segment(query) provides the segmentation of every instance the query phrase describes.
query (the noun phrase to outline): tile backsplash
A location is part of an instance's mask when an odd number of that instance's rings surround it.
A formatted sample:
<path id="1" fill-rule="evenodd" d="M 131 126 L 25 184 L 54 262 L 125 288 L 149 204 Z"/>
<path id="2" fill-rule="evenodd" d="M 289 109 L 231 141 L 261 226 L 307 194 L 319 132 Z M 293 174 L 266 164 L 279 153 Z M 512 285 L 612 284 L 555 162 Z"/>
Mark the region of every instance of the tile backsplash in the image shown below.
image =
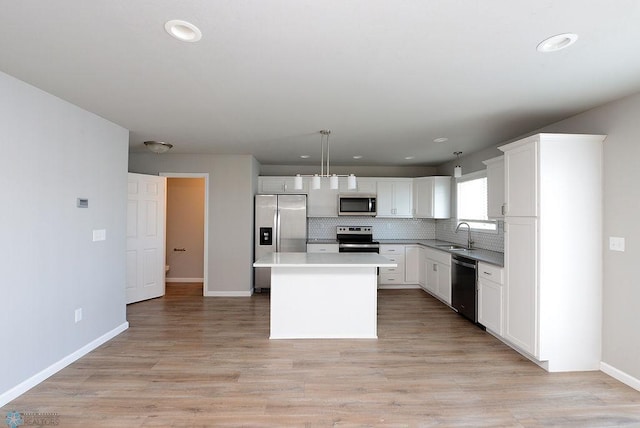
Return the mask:
<path id="1" fill-rule="evenodd" d="M 372 226 L 374 239 L 380 240 L 389 239 L 436 239 L 466 245 L 467 237 L 466 230 L 455 234 L 456 219 L 437 220 L 423 219 L 396 219 L 359 216 L 344 217 L 308 218 L 308 239 L 336 239 L 336 226 Z M 489 233 L 472 231 L 472 238 L 475 242 L 474 247 L 500 252 L 504 252 L 504 222 L 498 221 L 498 232 Z"/>
<path id="2" fill-rule="evenodd" d="M 341 217 L 321 218 L 308 218 L 308 235 L 309 239 L 336 239 L 336 226 L 371 226 L 373 230 L 373 237 L 378 240 L 383 239 L 436 239 L 436 225 L 433 220 L 419 219 L 397 219 L 381 218 L 361 216 L 345 216 Z"/>
<path id="3" fill-rule="evenodd" d="M 504 252 L 504 221 L 498 221 L 498 228 L 497 232 L 484 232 L 472 231 L 471 236 L 474 243 L 474 247 L 500 252 Z M 455 234 L 455 228 L 457 225 L 457 219 L 436 220 L 436 235 L 437 239 L 445 241 L 457 243 L 463 245 L 467 245 L 467 232 L 466 228 Z"/>

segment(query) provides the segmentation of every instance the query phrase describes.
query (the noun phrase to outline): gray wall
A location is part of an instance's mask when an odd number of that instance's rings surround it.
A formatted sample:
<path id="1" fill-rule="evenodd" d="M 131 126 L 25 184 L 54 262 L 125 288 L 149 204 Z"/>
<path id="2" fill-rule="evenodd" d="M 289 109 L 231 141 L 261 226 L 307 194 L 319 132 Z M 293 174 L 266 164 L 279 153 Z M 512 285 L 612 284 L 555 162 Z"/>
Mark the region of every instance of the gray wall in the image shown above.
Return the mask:
<path id="1" fill-rule="evenodd" d="M 0 358 L 0 396 L 109 332 L 126 327 L 125 300 L 125 256 L 128 131 L 103 119 L 0 72 L 0 176 L 2 203 L 0 211 L 0 270 L 2 274 L 0 285 L 0 335 L 4 343 Z M 92 242 L 93 229 L 106 229 L 106 241 Z M 89 209 L 76 208 L 77 197 L 89 198 Z M 74 323 L 74 310 L 82 307 L 83 321 Z"/>
<path id="2" fill-rule="evenodd" d="M 160 173 L 209 173 L 208 285 L 206 295 L 250 295 L 252 289 L 253 237 L 253 197 L 256 188 L 259 165 L 251 155 L 204 155 L 132 153 L 129 159 L 129 168 L 130 172 L 156 175 Z"/>
<path id="3" fill-rule="evenodd" d="M 498 143 L 494 146 L 460 159 L 464 174 L 485 168 L 481 161 L 501 154 L 497 146 L 540 132 L 607 134 L 604 144 L 604 200 L 603 209 L 604 223 L 603 227 L 604 265 L 603 296 L 603 362 L 635 378 L 640 380 L 640 311 L 637 306 L 640 301 L 640 288 L 636 264 L 640 258 L 640 224 L 637 217 L 640 212 L 640 171 L 638 159 L 640 159 L 640 94 L 636 94 L 591 110 L 508 141 Z M 609 236 L 625 237 L 626 241 L 626 252 L 613 252 L 608 249 Z M 438 167 L 438 173 L 442 174 L 452 171 L 454 161 Z M 590 233 L 577 229 L 575 233 Z"/>

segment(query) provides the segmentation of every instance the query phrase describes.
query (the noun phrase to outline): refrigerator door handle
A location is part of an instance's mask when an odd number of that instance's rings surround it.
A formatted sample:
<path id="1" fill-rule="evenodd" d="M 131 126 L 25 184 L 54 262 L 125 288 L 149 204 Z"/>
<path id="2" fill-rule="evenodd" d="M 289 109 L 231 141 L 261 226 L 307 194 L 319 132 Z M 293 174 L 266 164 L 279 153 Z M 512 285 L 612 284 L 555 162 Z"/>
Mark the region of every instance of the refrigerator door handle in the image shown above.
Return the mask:
<path id="1" fill-rule="evenodd" d="M 275 212 L 276 237 L 276 252 L 279 252 L 281 247 L 281 219 L 280 210 L 278 207 Z"/>

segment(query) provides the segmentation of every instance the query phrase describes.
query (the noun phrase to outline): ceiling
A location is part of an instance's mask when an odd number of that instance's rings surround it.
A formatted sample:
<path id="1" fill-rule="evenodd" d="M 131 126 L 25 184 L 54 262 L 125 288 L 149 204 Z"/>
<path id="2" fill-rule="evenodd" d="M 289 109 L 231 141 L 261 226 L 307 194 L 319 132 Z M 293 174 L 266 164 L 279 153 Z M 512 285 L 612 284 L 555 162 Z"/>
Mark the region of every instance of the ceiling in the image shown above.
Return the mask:
<path id="1" fill-rule="evenodd" d="M 640 90 L 640 0 L 546 0 L 526 1 L 500 0 L 59 0 L 0 0 L 0 70 L 60 97 L 131 130 L 131 152 L 142 151 L 144 140 L 161 140 L 174 144 L 173 153 L 252 154 L 263 164 L 319 164 L 321 129 L 331 129 L 331 160 L 333 165 L 437 165 L 453 159 L 453 151 L 473 152 Z M 171 19 L 186 19 L 200 28 L 204 37 L 197 43 L 180 42 L 165 33 L 164 23 Z M 546 37 L 567 32 L 578 33 L 579 41 L 565 50 L 540 54 L 535 47 Z M 448 137 L 447 143 L 434 143 L 437 137 Z"/>

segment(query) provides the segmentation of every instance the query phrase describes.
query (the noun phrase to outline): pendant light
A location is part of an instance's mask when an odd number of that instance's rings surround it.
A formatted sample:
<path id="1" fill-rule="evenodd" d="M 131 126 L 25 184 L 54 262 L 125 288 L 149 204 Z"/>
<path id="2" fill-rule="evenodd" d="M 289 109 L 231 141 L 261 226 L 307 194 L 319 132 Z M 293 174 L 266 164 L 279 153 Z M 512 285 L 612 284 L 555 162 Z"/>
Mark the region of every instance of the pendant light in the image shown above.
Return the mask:
<path id="1" fill-rule="evenodd" d="M 329 189 L 337 190 L 339 187 L 339 177 L 347 177 L 347 185 L 348 189 L 352 190 L 357 188 L 357 180 L 354 174 L 345 175 L 333 174 L 330 173 L 330 161 L 329 138 L 331 131 L 327 129 L 319 131 L 321 137 L 321 153 L 320 174 L 306 175 L 297 174 L 294 178 L 294 189 L 302 191 L 303 185 L 302 177 L 311 177 L 311 189 L 316 190 L 321 189 L 322 178 L 329 178 Z M 325 159 L 325 151 L 326 153 L 326 162 Z"/>
<path id="2" fill-rule="evenodd" d="M 456 155 L 457 159 L 457 164 L 454 168 L 454 177 L 456 178 L 460 178 L 462 175 L 462 167 L 460 166 L 459 157 L 462 153 L 461 151 L 457 151 L 452 154 Z"/>

